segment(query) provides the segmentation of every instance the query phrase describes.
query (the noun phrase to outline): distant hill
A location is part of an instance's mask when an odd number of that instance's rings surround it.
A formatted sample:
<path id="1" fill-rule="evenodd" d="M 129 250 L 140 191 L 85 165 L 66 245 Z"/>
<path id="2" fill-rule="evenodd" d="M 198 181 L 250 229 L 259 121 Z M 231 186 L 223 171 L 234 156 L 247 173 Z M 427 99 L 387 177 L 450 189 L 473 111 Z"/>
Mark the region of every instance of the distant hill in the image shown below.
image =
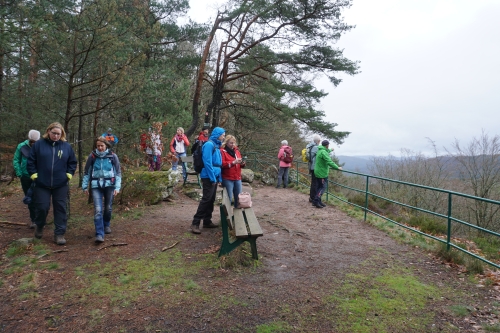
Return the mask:
<path id="1" fill-rule="evenodd" d="M 343 169 L 350 171 L 358 172 L 363 173 L 368 173 L 368 166 L 371 162 L 371 158 L 375 156 L 345 156 L 339 155 L 337 157 L 340 163 L 344 164 Z"/>

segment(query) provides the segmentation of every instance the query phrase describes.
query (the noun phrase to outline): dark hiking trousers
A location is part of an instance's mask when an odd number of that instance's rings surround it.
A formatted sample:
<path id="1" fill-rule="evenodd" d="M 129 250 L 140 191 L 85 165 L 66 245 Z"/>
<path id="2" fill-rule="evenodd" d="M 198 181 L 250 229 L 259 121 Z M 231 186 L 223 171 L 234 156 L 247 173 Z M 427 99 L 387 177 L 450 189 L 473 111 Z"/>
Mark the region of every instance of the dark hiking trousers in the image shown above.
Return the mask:
<path id="1" fill-rule="evenodd" d="M 317 184 L 316 193 L 313 202 L 316 206 L 317 205 L 322 202 L 321 198 L 326 188 L 326 183 L 328 179 L 329 178 L 316 178 Z"/>
<path id="2" fill-rule="evenodd" d="M 317 179 L 314 173 L 314 170 L 312 170 L 310 171 L 311 175 L 311 179 L 310 194 L 310 200 L 311 202 L 314 201 L 315 196 L 317 192 Z"/>
<path id="3" fill-rule="evenodd" d="M 217 183 L 212 184 L 209 178 L 201 178 L 203 189 L 202 199 L 199 204 L 196 214 L 194 215 L 192 225 L 200 225 L 200 221 L 203 220 L 203 224 L 206 225 L 212 223 L 212 215 L 214 207 L 214 203 L 216 198 L 217 187 Z"/>
<path id="4" fill-rule="evenodd" d="M 24 195 L 26 196 L 28 189 L 32 186 L 32 182 L 31 178 L 27 177 L 22 177 L 20 178 L 23 191 Z M 31 222 L 34 223 L 36 215 L 35 200 L 33 195 L 31 202 L 28 206 L 30 217 Z"/>
<path id="5" fill-rule="evenodd" d="M 50 208 L 50 200 L 52 197 L 52 204 L 54 212 L 54 235 L 64 235 L 66 231 L 67 219 L 66 207 L 68 191 L 69 187 L 66 185 L 58 188 L 53 188 L 35 187 L 35 191 L 34 198 L 35 196 L 36 217 L 35 222 L 38 227 L 44 227 L 46 223 L 46 219 Z"/>

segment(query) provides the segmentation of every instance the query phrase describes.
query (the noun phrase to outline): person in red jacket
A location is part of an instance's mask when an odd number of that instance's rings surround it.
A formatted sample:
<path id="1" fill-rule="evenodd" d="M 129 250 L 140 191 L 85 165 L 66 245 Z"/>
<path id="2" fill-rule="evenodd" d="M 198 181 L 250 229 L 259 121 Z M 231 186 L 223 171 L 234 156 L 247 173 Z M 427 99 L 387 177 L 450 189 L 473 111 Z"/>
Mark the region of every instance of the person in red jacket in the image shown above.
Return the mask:
<path id="1" fill-rule="evenodd" d="M 187 137 L 184 133 L 184 129 L 182 127 L 178 127 L 175 135 L 172 139 L 170 143 L 170 151 L 174 154 L 177 159 L 172 162 L 172 170 L 177 171 L 178 159 L 186 156 L 187 148 L 190 144 Z M 185 163 L 182 163 L 182 167 L 183 179 L 185 180 L 187 176 L 187 172 Z"/>
<path id="2" fill-rule="evenodd" d="M 241 168 L 245 167 L 245 161 L 243 161 L 241 154 L 237 146 L 235 137 L 231 135 L 227 135 L 221 147 L 222 163 L 222 185 L 226 188 L 230 201 L 231 201 L 234 194 L 234 207 L 238 208 L 238 194 L 242 192 Z"/>
<path id="3" fill-rule="evenodd" d="M 209 135 L 209 128 L 207 127 L 203 127 L 201 132 L 200 132 L 198 137 L 197 140 L 201 142 L 205 142 L 208 141 Z"/>

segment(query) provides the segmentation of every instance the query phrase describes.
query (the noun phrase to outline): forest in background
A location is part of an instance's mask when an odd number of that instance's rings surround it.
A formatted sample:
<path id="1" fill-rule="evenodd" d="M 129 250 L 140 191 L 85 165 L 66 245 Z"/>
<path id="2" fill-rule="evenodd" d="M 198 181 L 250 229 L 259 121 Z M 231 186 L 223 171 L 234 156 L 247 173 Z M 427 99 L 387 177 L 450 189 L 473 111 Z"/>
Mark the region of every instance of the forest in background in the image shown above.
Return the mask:
<path id="1" fill-rule="evenodd" d="M 5 173 L 16 145 L 25 139 L 30 128 L 45 131 L 48 124 L 57 121 L 63 124 L 81 164 L 92 148 L 94 139 L 111 127 L 120 140 L 116 148 L 118 153 L 129 160 L 140 158 L 139 135 L 157 121 L 163 123 L 163 138 L 166 146 L 179 126 L 183 127 L 192 141 L 204 124 L 224 127 L 227 133 L 235 135 L 242 150 L 274 153 L 279 148 L 281 140 L 286 139 L 295 147 L 302 147 L 305 136 L 316 132 L 340 145 L 349 133 L 336 131 L 336 124 L 324 121 L 324 111 L 318 109 L 319 101 L 327 94 L 314 86 L 314 79 L 325 74 L 333 85 L 341 83 L 340 74 L 355 75 L 358 71 L 358 63 L 345 58 L 334 45 L 341 35 L 353 28 L 343 22 L 342 11 L 351 5 L 350 1 L 289 0 L 270 3 L 263 1 L 229 0 L 218 10 L 212 23 L 200 24 L 191 21 L 186 15 L 190 3 L 186 0 L 147 1 L 143 0 L 93 0 L 89 1 L 55 0 L 0 0 L 0 136 L 1 172 Z"/>

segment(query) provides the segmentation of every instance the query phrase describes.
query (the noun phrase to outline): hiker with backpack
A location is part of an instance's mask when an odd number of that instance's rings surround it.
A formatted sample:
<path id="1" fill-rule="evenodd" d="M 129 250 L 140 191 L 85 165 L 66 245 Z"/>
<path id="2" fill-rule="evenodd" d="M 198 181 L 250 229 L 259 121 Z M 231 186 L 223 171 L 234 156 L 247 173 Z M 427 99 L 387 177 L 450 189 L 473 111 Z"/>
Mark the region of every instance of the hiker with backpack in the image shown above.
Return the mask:
<path id="1" fill-rule="evenodd" d="M 182 127 L 178 127 L 176 131 L 176 135 L 172 139 L 170 143 L 170 151 L 175 157 L 172 162 L 172 170 L 176 172 L 177 168 L 179 159 L 186 156 L 187 148 L 190 144 L 188 138 L 184 133 L 184 129 Z M 186 163 L 182 162 L 182 172 L 184 181 L 187 177 Z"/>
<path id="2" fill-rule="evenodd" d="M 191 226 L 191 230 L 193 234 L 201 234 L 200 225 L 201 221 L 203 221 L 203 228 L 217 228 L 219 225 L 212 222 L 212 216 L 214 208 L 214 203 L 216 198 L 217 186 L 222 180 L 221 173 L 222 159 L 220 147 L 225 138 L 225 130 L 220 127 L 215 127 L 212 132 L 208 141 L 201 147 L 202 151 L 202 155 L 203 167 L 200 173 L 200 177 L 202 182 L 203 194 L 196 213 L 193 218 Z"/>
<path id="3" fill-rule="evenodd" d="M 306 147 L 305 157 L 307 161 L 308 165 L 309 174 L 311 175 L 311 183 L 309 197 L 309 202 L 312 203 L 314 199 L 316 193 L 317 183 L 316 177 L 314 172 L 316 157 L 319 145 L 321 138 L 317 134 L 313 136 L 313 142 L 309 143 Z"/>
<path id="4" fill-rule="evenodd" d="M 72 178 L 75 172 L 77 165 L 77 160 L 72 147 L 66 140 L 66 134 L 63 126 L 57 122 L 49 124 L 41 139 L 35 142 L 31 148 L 29 157 L 27 163 L 27 169 L 31 179 L 35 182 L 34 198 L 36 211 L 35 220 L 36 225 L 34 235 L 38 239 L 42 238 L 44 226 L 45 226 L 50 207 L 51 199 L 52 203 L 54 219 L 54 242 L 58 245 L 65 245 L 66 241 L 64 237 L 67 227 L 67 205 L 69 186 L 69 182 Z"/>
<path id="5" fill-rule="evenodd" d="M 318 150 L 316 156 L 314 171 L 317 183 L 316 192 L 312 204 L 317 208 L 324 208 L 326 205 L 322 202 L 321 198 L 325 190 L 328 179 L 329 169 L 332 168 L 338 170 L 342 170 L 342 168 L 336 165 L 331 158 L 330 154 L 332 150 L 329 149 L 329 141 L 324 139 L 319 147 L 318 145 Z"/>
<path id="6" fill-rule="evenodd" d="M 104 235 L 111 233 L 110 223 L 111 219 L 113 198 L 119 193 L 121 186 L 121 172 L 120 163 L 117 155 L 110 151 L 110 143 L 103 137 L 96 138 L 96 149 L 88 157 L 85 165 L 82 186 L 83 191 L 87 194 L 91 193 L 94 205 L 95 242 L 100 243 L 104 242 Z"/>
<path id="7" fill-rule="evenodd" d="M 30 154 L 31 148 L 35 142 L 39 140 L 40 136 L 40 132 L 36 130 L 30 130 L 28 134 L 28 139 L 20 143 L 17 147 L 14 155 L 13 164 L 16 176 L 20 178 L 21 185 L 25 198 L 28 194 L 28 190 L 32 187 L 33 182 L 31 179 L 27 169 L 27 161 Z M 35 222 L 35 204 L 34 200 L 30 200 L 28 204 L 28 208 L 31 222 L 29 224 L 30 229 L 34 229 L 36 225 Z M 33 191 L 29 192 L 32 193 Z"/>
<path id="8" fill-rule="evenodd" d="M 141 135 L 141 146 L 144 146 L 148 161 L 148 171 L 161 171 L 163 145 L 161 133 L 162 129 L 162 122 L 154 122 L 146 135 Z"/>
<path id="9" fill-rule="evenodd" d="M 288 144 L 288 140 L 283 140 L 281 143 L 281 147 L 278 154 L 279 164 L 279 170 L 278 175 L 277 184 L 276 188 L 280 188 L 283 183 L 283 188 L 287 188 L 288 184 L 289 169 L 292 164 L 293 160 L 293 153 L 292 149 Z"/>
<path id="10" fill-rule="evenodd" d="M 111 148 L 115 146 L 118 142 L 119 141 L 117 136 L 116 135 L 112 133 L 112 129 L 110 128 L 108 128 L 106 132 L 102 134 L 102 138 L 103 137 L 107 140 L 110 145 Z"/>
<path id="11" fill-rule="evenodd" d="M 234 207 L 238 208 L 239 205 L 238 200 L 238 196 L 242 191 L 241 168 L 245 168 L 245 162 L 242 158 L 241 153 L 236 145 L 236 138 L 231 135 L 227 135 L 220 149 L 222 157 L 222 185 L 226 188 L 230 202 L 234 194 Z"/>

